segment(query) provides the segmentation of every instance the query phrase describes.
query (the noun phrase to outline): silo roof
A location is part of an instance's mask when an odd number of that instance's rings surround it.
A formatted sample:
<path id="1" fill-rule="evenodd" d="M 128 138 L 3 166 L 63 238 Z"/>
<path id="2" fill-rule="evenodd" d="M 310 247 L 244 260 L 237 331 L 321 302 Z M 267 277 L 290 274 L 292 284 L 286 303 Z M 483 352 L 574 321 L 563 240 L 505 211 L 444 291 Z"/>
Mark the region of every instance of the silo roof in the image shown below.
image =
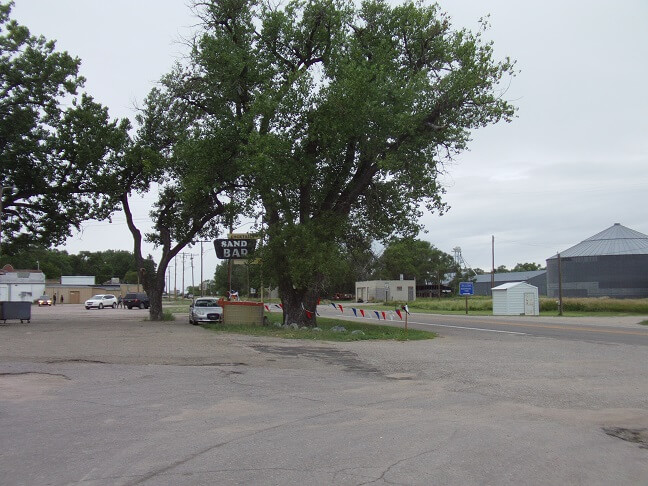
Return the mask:
<path id="1" fill-rule="evenodd" d="M 614 225 L 599 233 L 560 253 L 561 257 L 599 256 L 610 255 L 648 255 L 648 235 L 639 232 L 626 227 L 616 222 Z M 557 258 L 557 255 L 550 258 Z"/>

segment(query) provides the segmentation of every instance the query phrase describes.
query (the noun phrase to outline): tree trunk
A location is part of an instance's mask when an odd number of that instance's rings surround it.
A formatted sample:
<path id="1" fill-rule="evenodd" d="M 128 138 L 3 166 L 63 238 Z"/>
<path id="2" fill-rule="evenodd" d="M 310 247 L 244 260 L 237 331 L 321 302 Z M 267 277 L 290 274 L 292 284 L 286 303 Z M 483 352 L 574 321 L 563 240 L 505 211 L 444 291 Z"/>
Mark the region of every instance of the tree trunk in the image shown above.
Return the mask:
<path id="1" fill-rule="evenodd" d="M 150 321 L 159 321 L 163 320 L 162 298 L 162 294 L 164 290 L 164 282 L 166 271 L 165 259 L 164 258 L 155 272 L 147 272 L 143 265 L 143 260 L 140 258 L 135 258 L 138 262 L 140 277 L 143 287 L 149 298 L 150 304 L 149 311 Z"/>
<path id="2" fill-rule="evenodd" d="M 146 288 L 150 303 L 149 313 L 151 321 L 158 321 L 163 320 L 162 295 L 164 288 L 164 277 L 166 273 L 166 267 L 163 273 L 158 269 L 154 278 L 149 283 L 150 287 Z M 162 279 L 160 282 L 160 273 Z"/>
<path id="3" fill-rule="evenodd" d="M 318 299 L 316 290 L 296 289 L 287 281 L 278 286 L 283 307 L 283 323 L 287 325 L 296 324 L 301 327 L 303 326 L 312 327 L 316 327 L 316 310 Z"/>

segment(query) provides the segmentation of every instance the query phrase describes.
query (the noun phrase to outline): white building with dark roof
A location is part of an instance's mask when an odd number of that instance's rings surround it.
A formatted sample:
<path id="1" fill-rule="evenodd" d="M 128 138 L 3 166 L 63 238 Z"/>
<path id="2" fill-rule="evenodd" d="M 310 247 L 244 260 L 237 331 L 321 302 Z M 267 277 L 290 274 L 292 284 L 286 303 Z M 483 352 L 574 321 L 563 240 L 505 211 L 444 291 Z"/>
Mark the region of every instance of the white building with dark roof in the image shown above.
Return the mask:
<path id="1" fill-rule="evenodd" d="M 625 298 L 648 298 L 648 236 L 615 222 L 614 225 L 572 247 L 560 252 L 560 271 L 562 283 L 562 293 L 564 297 L 602 297 Z M 557 297 L 559 292 L 559 259 L 557 254 L 547 260 L 547 294 L 551 297 Z"/>

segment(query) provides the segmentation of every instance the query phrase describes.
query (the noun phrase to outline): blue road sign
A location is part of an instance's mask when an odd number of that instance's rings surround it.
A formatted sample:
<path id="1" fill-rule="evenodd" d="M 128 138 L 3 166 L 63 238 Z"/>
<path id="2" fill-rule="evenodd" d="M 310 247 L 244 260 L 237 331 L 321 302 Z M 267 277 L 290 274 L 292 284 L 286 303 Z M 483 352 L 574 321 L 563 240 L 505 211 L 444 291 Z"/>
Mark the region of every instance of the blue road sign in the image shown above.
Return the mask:
<path id="1" fill-rule="evenodd" d="M 459 295 L 463 296 L 466 295 L 474 295 L 474 286 L 473 282 L 460 282 L 459 285 Z"/>

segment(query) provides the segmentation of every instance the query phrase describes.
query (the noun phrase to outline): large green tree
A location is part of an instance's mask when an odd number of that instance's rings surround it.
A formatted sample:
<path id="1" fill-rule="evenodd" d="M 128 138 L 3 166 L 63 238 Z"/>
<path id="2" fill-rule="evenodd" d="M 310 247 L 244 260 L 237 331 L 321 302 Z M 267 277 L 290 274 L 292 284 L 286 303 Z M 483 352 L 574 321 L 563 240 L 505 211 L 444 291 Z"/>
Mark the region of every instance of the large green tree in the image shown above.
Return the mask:
<path id="1" fill-rule="evenodd" d="M 436 248 L 430 242 L 412 238 L 404 238 L 392 241 L 384 250 L 377 263 L 375 278 L 382 279 L 398 279 L 401 274 L 408 279 L 415 279 L 419 283 L 432 282 L 437 282 L 440 276 L 458 271 L 457 266 L 452 256 Z"/>
<path id="2" fill-rule="evenodd" d="M 3 246 L 41 243 L 47 246 L 61 243 L 85 220 L 107 218 L 114 209 L 117 202 L 109 193 L 110 175 L 122 156 L 128 143 L 128 120 L 110 121 L 107 109 L 85 94 L 77 94 L 85 81 L 79 74 L 80 60 L 64 52 L 57 52 L 53 41 L 32 35 L 27 28 L 10 19 L 12 3 L 0 3 L 0 184 L 3 188 L 1 206 L 1 233 Z"/>
<path id="3" fill-rule="evenodd" d="M 203 31 L 196 37 L 187 68 L 174 70 L 166 79 L 164 95 L 173 97 L 176 109 L 189 114 L 192 133 L 212 149 L 226 151 L 211 160 L 213 170 L 220 171 L 222 162 L 241 174 L 249 204 L 263 209 L 266 239 L 260 253 L 265 277 L 279 287 L 286 322 L 314 325 L 315 314 L 304 312 L 314 308 L 331 269 L 341 260 L 341 249 L 348 234 L 384 240 L 395 234 L 416 235 L 422 211 L 445 211 L 438 177 L 445 162 L 466 148 L 471 130 L 512 117 L 515 109 L 503 98 L 499 84 L 503 77 L 513 75 L 513 63 L 507 59 L 496 61 L 491 44 L 483 39 L 483 29 L 476 33 L 454 28 L 438 6 L 409 3 L 393 6 L 383 1 L 366 1 L 359 5 L 347 0 L 292 0 L 279 7 L 256 0 L 215 0 L 195 3 L 203 21 Z"/>
<path id="4" fill-rule="evenodd" d="M 110 187 L 119 187 L 118 196 L 125 214 L 128 227 L 133 239 L 133 252 L 139 274 L 139 279 L 150 298 L 150 315 L 153 320 L 162 320 L 162 297 L 167 269 L 170 263 L 182 250 L 198 241 L 210 240 L 219 235 L 225 226 L 234 224 L 238 214 L 242 212 L 240 201 L 244 200 L 239 170 L 236 166 L 235 155 L 236 146 L 231 141 L 231 128 L 196 124 L 199 108 L 194 105 L 194 100 L 176 98 L 179 88 L 176 83 L 182 68 L 178 66 L 175 71 L 162 79 L 159 88 L 152 89 L 137 118 L 139 128 L 133 144 L 121 162 L 120 172 Z M 149 213 L 152 229 L 145 234 L 137 227 L 131 206 L 132 195 L 156 191 L 157 198 Z M 145 240 L 160 249 L 161 255 L 156 265 L 144 257 L 142 245 Z"/>

